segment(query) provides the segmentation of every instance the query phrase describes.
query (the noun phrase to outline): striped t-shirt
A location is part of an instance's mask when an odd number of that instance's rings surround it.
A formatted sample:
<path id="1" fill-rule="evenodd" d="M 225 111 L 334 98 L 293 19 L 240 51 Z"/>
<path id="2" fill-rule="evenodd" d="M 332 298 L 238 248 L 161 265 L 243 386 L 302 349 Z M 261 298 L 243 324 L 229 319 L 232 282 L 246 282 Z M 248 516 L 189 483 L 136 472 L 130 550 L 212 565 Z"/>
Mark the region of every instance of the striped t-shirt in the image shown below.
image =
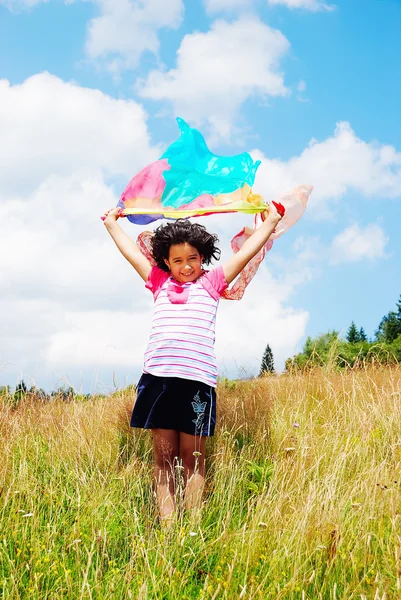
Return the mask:
<path id="1" fill-rule="evenodd" d="M 217 383 L 217 367 L 214 347 L 216 314 L 220 296 L 227 286 L 222 267 L 218 267 L 200 276 L 196 281 L 179 283 L 166 272 L 156 266 L 152 269 L 145 287 L 151 290 L 155 299 L 151 331 L 144 362 L 144 372 L 159 376 L 177 377 L 204 382 L 214 388 Z"/>

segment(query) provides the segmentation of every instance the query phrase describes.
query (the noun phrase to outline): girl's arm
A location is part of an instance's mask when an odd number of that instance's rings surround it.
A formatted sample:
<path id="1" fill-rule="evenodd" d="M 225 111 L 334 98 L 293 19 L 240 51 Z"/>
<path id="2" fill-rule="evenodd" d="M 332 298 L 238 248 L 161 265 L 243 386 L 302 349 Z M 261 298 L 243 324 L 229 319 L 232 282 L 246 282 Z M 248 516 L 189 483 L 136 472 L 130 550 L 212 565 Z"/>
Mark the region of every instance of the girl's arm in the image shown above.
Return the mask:
<path id="1" fill-rule="evenodd" d="M 263 213 L 264 221 L 260 227 L 246 241 L 237 253 L 232 256 L 229 260 L 222 265 L 223 271 L 227 284 L 231 283 L 247 264 L 261 249 L 267 241 L 281 219 L 283 215 L 281 216 L 272 202 L 269 206 L 269 211 Z"/>
<path id="2" fill-rule="evenodd" d="M 143 255 L 135 242 L 122 230 L 117 221 L 120 217 L 120 209 L 114 208 L 110 210 L 107 210 L 102 218 L 107 229 L 121 253 L 130 263 L 146 283 L 152 267 L 147 258 Z"/>

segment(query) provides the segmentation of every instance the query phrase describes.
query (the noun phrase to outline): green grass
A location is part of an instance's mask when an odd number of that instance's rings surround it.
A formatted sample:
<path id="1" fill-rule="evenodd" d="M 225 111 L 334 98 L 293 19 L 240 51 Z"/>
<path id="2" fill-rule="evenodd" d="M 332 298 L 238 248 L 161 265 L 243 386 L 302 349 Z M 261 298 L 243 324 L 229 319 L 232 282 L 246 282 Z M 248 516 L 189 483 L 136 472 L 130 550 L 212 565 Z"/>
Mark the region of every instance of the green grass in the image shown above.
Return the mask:
<path id="1" fill-rule="evenodd" d="M 222 382 L 219 391 L 219 433 L 207 443 L 209 453 L 205 502 L 200 521 L 181 513 L 170 531 L 159 530 L 152 486 L 152 455 L 148 432 L 131 432 L 128 423 L 134 396 L 131 389 L 108 398 L 43 404 L 32 399 L 22 400 L 15 409 L 3 397 L 0 406 L 0 597 L 6 599 L 206 599 L 266 598 L 313 599 L 401 599 L 401 368 L 394 367 L 338 374 L 322 370 L 303 375 L 274 377 L 242 383 Z"/>

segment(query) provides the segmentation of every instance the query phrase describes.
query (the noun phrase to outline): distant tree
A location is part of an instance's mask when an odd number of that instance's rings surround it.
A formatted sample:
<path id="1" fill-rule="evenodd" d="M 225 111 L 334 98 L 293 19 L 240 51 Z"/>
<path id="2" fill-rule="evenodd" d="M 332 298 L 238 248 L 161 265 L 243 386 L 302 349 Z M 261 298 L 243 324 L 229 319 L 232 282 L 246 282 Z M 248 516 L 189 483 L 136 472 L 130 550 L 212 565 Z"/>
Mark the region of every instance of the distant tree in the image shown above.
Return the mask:
<path id="1" fill-rule="evenodd" d="M 401 323 L 397 316 L 397 313 L 391 310 L 387 315 L 383 317 L 375 334 L 377 341 L 382 342 L 390 343 L 394 341 L 401 333 Z"/>
<path id="2" fill-rule="evenodd" d="M 16 391 L 23 391 L 21 392 L 26 393 L 27 391 L 27 387 L 23 379 L 17 384 L 15 392 Z"/>
<path id="3" fill-rule="evenodd" d="M 352 344 L 356 343 L 360 341 L 360 334 L 353 320 L 347 332 L 346 339 L 347 341 Z"/>
<path id="4" fill-rule="evenodd" d="M 326 364 L 332 354 L 336 352 L 336 349 L 339 343 L 339 332 L 332 330 L 320 335 L 313 339 L 308 339 L 306 340 L 303 352 L 308 358 L 310 358 L 315 365 L 319 365 Z"/>
<path id="5" fill-rule="evenodd" d="M 308 337 L 305 342 L 302 352 L 288 359 L 285 364 L 287 371 L 292 371 L 298 369 L 305 369 L 325 365 L 331 362 L 336 355 L 339 344 L 340 344 L 339 334 L 336 330 L 331 330 L 314 338 Z"/>
<path id="6" fill-rule="evenodd" d="M 364 342 L 368 341 L 367 336 L 365 332 L 363 327 L 361 327 L 359 331 L 359 341 Z"/>
<path id="7" fill-rule="evenodd" d="M 273 373 L 275 372 L 274 365 L 274 360 L 272 351 L 269 345 L 267 343 L 262 360 L 259 376 L 261 376 L 265 373 Z"/>
<path id="8" fill-rule="evenodd" d="M 13 397 L 14 405 L 17 406 L 23 397 L 26 395 L 27 391 L 27 387 L 24 381 L 22 380 L 17 384 Z"/>
<path id="9" fill-rule="evenodd" d="M 64 387 L 60 387 L 55 390 L 51 392 L 51 396 L 54 398 L 60 399 L 64 401 L 72 401 L 76 399 L 77 395 L 77 394 L 75 390 L 72 386 L 65 387 L 64 385 Z"/>
<path id="10" fill-rule="evenodd" d="M 401 294 L 399 300 L 396 304 L 397 310 L 395 311 L 391 311 L 386 315 L 382 319 L 376 332 L 375 331 L 376 340 L 380 342 L 392 343 L 401 333 Z"/>
<path id="11" fill-rule="evenodd" d="M 29 394 L 36 399 L 42 401 L 48 400 L 49 398 L 44 389 L 38 388 L 34 385 L 29 389 Z"/>

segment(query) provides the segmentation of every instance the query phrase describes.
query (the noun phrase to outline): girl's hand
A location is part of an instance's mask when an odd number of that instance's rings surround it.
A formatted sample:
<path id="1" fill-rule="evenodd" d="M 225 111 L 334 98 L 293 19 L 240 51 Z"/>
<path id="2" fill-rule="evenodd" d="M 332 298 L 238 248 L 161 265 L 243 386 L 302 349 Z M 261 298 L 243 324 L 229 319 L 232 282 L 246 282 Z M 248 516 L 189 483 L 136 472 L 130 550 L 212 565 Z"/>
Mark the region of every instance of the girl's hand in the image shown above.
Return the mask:
<path id="1" fill-rule="evenodd" d="M 269 210 L 262 213 L 261 214 L 262 221 L 268 220 L 269 222 L 273 222 L 276 224 L 284 217 L 285 211 L 285 207 L 280 203 L 274 202 L 276 201 L 272 201 L 269 205 Z"/>
<path id="2" fill-rule="evenodd" d="M 124 215 L 121 215 L 122 208 L 118 207 L 114 207 L 116 208 L 109 209 L 105 211 L 103 216 L 99 217 L 106 223 L 115 222 L 120 218 Z"/>

